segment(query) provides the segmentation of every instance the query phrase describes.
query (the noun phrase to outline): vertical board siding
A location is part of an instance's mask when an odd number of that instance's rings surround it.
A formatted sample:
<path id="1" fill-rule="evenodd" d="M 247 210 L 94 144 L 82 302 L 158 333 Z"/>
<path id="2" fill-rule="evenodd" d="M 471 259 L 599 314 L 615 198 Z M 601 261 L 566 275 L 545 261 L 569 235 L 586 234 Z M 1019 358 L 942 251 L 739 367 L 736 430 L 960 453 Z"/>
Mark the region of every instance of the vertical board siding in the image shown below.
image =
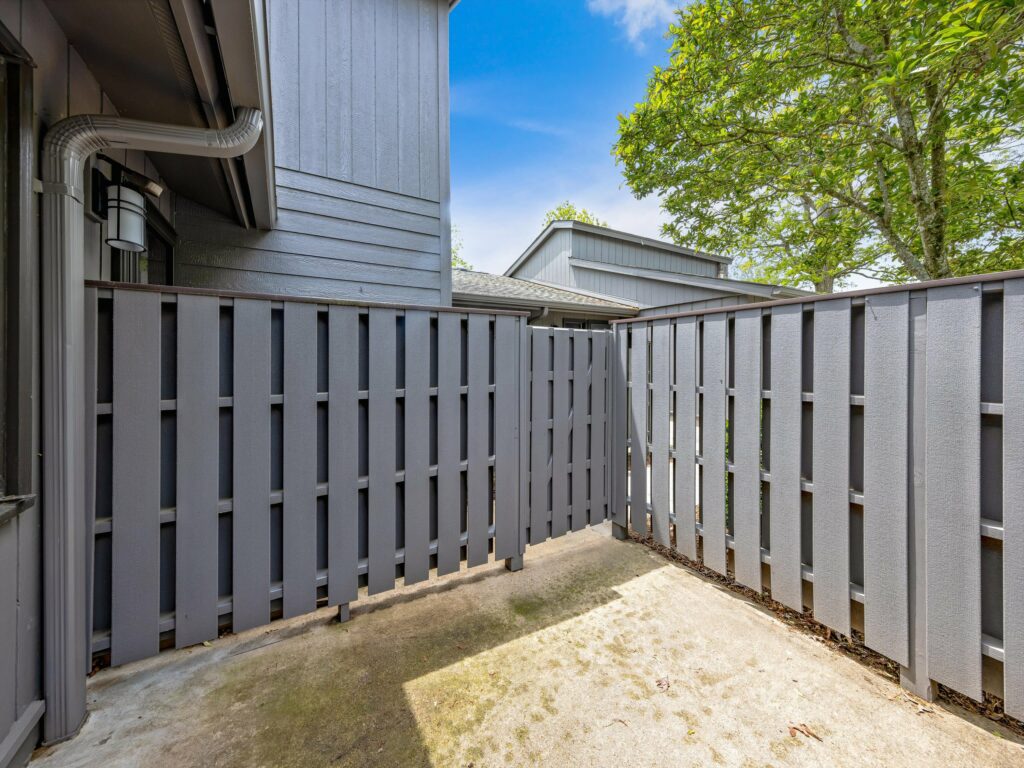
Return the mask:
<path id="1" fill-rule="evenodd" d="M 703 341 L 703 409 L 701 425 L 703 453 L 702 492 L 702 510 L 703 560 L 708 567 L 723 575 L 727 573 L 726 528 L 726 459 L 727 377 L 727 315 L 717 314 L 705 319 Z"/>
<path id="2" fill-rule="evenodd" d="M 980 368 L 981 294 L 978 286 L 970 285 L 928 289 L 926 436 L 927 601 L 929 677 L 980 701 L 982 676 L 981 637 L 981 569 L 978 536 L 980 524 Z"/>
<path id="3" fill-rule="evenodd" d="M 1004 681 L 1005 709 L 1008 715 L 1024 720 L 1024 436 L 1024 336 L 1019 332 L 1024 326 L 1024 279 L 1006 281 L 1004 295 L 1003 335 L 1004 347 L 1003 380 L 1003 520 L 1004 530 L 1003 553 L 1003 601 Z"/>
<path id="4" fill-rule="evenodd" d="M 761 319 L 760 309 L 736 312 L 735 325 L 735 374 L 733 460 L 735 471 L 731 479 L 730 492 L 733 496 L 735 577 L 738 582 L 760 593 L 762 588 L 761 549 Z"/>
<path id="5" fill-rule="evenodd" d="M 814 304 L 813 390 L 814 394 L 813 418 L 812 459 L 814 487 L 812 528 L 813 564 L 823 564 L 815 573 L 813 597 L 814 616 L 817 621 L 845 635 L 850 635 L 850 408 L 851 356 L 851 307 L 849 299 L 832 300 Z"/>
<path id="6" fill-rule="evenodd" d="M 801 414 L 802 304 L 774 307 L 771 316 L 771 362 L 770 495 L 771 591 L 773 599 L 802 613 L 801 540 Z"/>
<path id="7" fill-rule="evenodd" d="M 239 299 L 234 302 L 233 395 L 233 492 L 232 579 L 233 589 L 232 626 L 235 633 L 265 624 L 270 620 L 271 546 L 270 516 L 271 454 L 270 400 L 271 384 L 271 310 L 269 302 Z"/>
<path id="8" fill-rule="evenodd" d="M 519 514 L 519 491 L 520 451 L 518 414 L 519 404 L 519 355 L 518 334 L 526 335 L 517 318 L 500 316 L 495 319 L 494 350 L 494 497 L 495 538 L 494 553 L 496 560 L 513 557 L 521 553 Z"/>
<path id="9" fill-rule="evenodd" d="M 675 426 L 675 451 L 676 461 L 674 477 L 676 547 L 686 557 L 696 560 L 696 477 L 695 473 L 696 447 L 697 326 L 695 318 L 689 317 L 678 321 L 676 325 L 675 375 L 676 389 Z"/>
<path id="10" fill-rule="evenodd" d="M 396 313 L 392 310 L 379 310 L 369 314 L 369 423 L 368 434 L 369 448 L 368 589 L 370 595 L 393 589 L 395 580 L 396 516 L 396 449 L 395 445 L 396 423 Z"/>
<path id="11" fill-rule="evenodd" d="M 284 304 L 284 385 L 283 438 L 283 565 L 283 615 L 288 618 L 312 611 L 316 604 L 316 571 L 317 529 L 316 500 L 317 464 L 316 371 L 317 347 L 316 306 L 311 304 L 289 302 Z"/>
<path id="12" fill-rule="evenodd" d="M 486 315 L 474 314 L 469 316 L 468 323 L 467 466 L 467 486 L 468 566 L 473 567 L 487 562 L 489 551 L 489 526 L 491 497 L 489 463 L 489 426 L 490 420 L 489 403 L 490 338 L 489 319 Z"/>
<path id="13" fill-rule="evenodd" d="M 550 514 L 548 489 L 551 476 L 548 417 L 550 406 L 549 385 L 549 353 L 552 337 L 550 329 L 536 329 L 530 331 L 531 343 L 531 370 L 532 374 L 530 462 L 530 495 L 529 499 L 530 543 L 535 544 L 546 540 L 549 534 Z"/>
<path id="14" fill-rule="evenodd" d="M 302 0 L 298 5 L 298 78 L 299 169 L 325 176 L 328 170 L 327 153 L 327 70 L 326 51 L 327 47 L 326 12 L 326 0 Z"/>
<path id="15" fill-rule="evenodd" d="M 909 666 L 908 561 L 907 536 L 898 534 L 908 529 L 908 513 L 909 299 L 907 292 L 868 297 L 865 310 L 864 409 L 864 629 L 866 645 L 905 666 Z"/>
<path id="16" fill-rule="evenodd" d="M 407 585 L 427 579 L 429 570 L 430 520 L 430 408 L 429 390 L 430 380 L 430 314 L 425 312 L 406 312 L 405 317 L 405 474 L 404 489 L 405 535 L 404 580 Z"/>
<path id="17" fill-rule="evenodd" d="M 648 535 L 647 502 L 648 374 L 648 325 L 635 325 L 631 330 L 630 365 L 631 379 L 630 402 L 630 487 L 629 491 L 630 521 L 633 530 L 644 536 Z"/>
<path id="18" fill-rule="evenodd" d="M 175 644 L 179 648 L 216 638 L 218 631 L 218 547 L 219 389 L 219 346 L 210 342 L 219 324 L 220 303 L 216 297 L 196 296 L 181 296 L 178 301 L 177 358 L 177 452 L 176 535 Z"/>
<path id="19" fill-rule="evenodd" d="M 461 488 L 460 465 L 460 409 L 461 325 L 459 315 L 443 313 L 438 316 L 438 345 L 437 464 L 437 571 L 440 576 L 458 571 L 460 560 L 460 502 Z"/>
<path id="20" fill-rule="evenodd" d="M 552 415 L 551 486 L 551 535 L 555 537 L 563 535 L 570 529 L 568 467 L 570 459 L 569 450 L 570 408 L 569 402 L 570 384 L 569 374 L 571 365 L 570 354 L 570 342 L 573 331 L 565 329 L 553 329 L 554 359 L 552 381 Z"/>
<path id="21" fill-rule="evenodd" d="M 113 375 L 113 466 L 117 468 L 112 483 L 112 624 L 119 629 L 111 635 L 111 661 L 118 665 L 153 655 L 159 650 L 160 589 L 160 430 L 160 373 L 161 306 L 159 294 L 118 290 L 114 292 Z"/>
<path id="22" fill-rule="evenodd" d="M 655 540 L 664 546 L 670 546 L 669 488 L 669 432 L 670 426 L 669 411 L 670 389 L 670 326 L 668 320 L 653 323 L 651 353 L 652 383 L 651 469 L 652 533 Z"/>
<path id="23" fill-rule="evenodd" d="M 571 452 L 571 530 L 578 531 L 587 525 L 588 512 L 587 461 L 588 442 L 587 438 L 588 426 L 588 384 L 592 381 L 589 370 L 589 334 L 585 331 L 573 331 L 572 391 Z"/>

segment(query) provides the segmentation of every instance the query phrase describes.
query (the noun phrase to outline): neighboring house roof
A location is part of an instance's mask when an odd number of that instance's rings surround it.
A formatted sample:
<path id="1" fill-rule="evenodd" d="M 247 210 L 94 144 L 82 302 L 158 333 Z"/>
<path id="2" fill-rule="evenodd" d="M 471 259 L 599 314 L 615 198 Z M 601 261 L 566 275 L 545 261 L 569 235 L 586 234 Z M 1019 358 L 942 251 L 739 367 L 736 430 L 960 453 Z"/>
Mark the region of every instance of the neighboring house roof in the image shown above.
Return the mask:
<path id="1" fill-rule="evenodd" d="M 605 227 L 596 226 L 576 221 L 554 221 L 545 228 L 517 260 L 504 272 L 506 276 L 512 275 L 555 231 L 566 229 L 584 232 L 611 239 L 631 243 L 658 250 L 727 264 L 731 263 L 731 258 L 703 252 L 669 243 Z"/>
<path id="2" fill-rule="evenodd" d="M 577 309 L 585 312 L 621 316 L 631 316 L 637 313 L 639 307 L 627 303 L 528 280 L 476 271 L 454 268 L 452 272 L 452 297 L 464 303 L 483 304 L 514 304 L 525 307 L 541 307 L 559 309 Z"/>
<path id="3" fill-rule="evenodd" d="M 628 275 L 655 281 L 700 287 L 735 294 L 768 298 L 793 298 L 802 296 L 813 295 L 813 292 L 791 287 L 722 278 L 717 278 L 605 263 L 569 257 L 570 265 L 577 268 L 608 272 L 621 275 Z"/>

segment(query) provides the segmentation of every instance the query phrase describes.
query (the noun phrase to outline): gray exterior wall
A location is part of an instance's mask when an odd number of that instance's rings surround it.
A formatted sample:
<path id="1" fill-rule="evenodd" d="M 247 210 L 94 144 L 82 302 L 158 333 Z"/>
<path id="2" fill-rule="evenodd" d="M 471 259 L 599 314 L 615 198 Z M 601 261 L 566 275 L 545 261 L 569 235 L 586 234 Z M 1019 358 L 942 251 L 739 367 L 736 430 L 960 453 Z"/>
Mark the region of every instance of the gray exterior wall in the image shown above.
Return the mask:
<path id="1" fill-rule="evenodd" d="M 221 216 L 182 199 L 175 219 L 180 241 L 176 254 L 176 283 L 181 285 L 349 299 L 436 304 L 450 304 L 448 1 L 441 0 L 267 0 L 279 220 L 273 232 L 247 232 Z"/>
<path id="2" fill-rule="evenodd" d="M 653 306 L 641 309 L 637 316 L 644 317 L 654 317 L 659 315 L 693 311 L 707 310 L 730 306 L 762 302 L 766 299 L 747 295 L 730 294 L 722 298 L 717 298 L 659 306 Z"/>
<path id="3" fill-rule="evenodd" d="M 607 237 L 573 228 L 555 230 L 513 273 L 515 277 L 540 281 L 618 299 L 643 306 L 653 306 L 723 300 L 732 294 L 699 287 L 663 283 L 633 276 L 585 269 L 572 263 L 572 259 L 629 267 L 636 267 L 711 278 L 718 277 L 721 264 L 694 256 L 689 256 L 612 237 Z"/>

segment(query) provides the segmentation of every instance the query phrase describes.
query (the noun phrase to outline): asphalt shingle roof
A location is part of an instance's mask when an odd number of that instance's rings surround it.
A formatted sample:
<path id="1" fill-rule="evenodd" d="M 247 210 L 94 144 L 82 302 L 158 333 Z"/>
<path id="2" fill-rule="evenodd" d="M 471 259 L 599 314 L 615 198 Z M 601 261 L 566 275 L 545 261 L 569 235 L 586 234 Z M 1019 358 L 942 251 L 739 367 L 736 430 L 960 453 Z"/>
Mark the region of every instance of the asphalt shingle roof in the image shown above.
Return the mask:
<path id="1" fill-rule="evenodd" d="M 452 269 L 452 294 L 527 302 L 540 305 L 553 304 L 565 305 L 570 304 L 582 307 L 596 307 L 608 309 L 635 310 L 635 306 L 522 279 L 463 269 Z"/>

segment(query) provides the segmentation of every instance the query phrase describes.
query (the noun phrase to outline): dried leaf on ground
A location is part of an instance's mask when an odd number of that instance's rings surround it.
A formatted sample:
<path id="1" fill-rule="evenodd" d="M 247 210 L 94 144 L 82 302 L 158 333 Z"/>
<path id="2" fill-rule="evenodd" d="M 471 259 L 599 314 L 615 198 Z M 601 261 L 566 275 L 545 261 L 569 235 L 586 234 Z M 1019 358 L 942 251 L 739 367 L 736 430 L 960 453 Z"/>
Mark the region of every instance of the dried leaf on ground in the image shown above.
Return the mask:
<path id="1" fill-rule="evenodd" d="M 659 690 L 663 691 L 667 691 L 671 685 L 670 681 L 666 676 L 657 680 L 656 684 Z"/>

